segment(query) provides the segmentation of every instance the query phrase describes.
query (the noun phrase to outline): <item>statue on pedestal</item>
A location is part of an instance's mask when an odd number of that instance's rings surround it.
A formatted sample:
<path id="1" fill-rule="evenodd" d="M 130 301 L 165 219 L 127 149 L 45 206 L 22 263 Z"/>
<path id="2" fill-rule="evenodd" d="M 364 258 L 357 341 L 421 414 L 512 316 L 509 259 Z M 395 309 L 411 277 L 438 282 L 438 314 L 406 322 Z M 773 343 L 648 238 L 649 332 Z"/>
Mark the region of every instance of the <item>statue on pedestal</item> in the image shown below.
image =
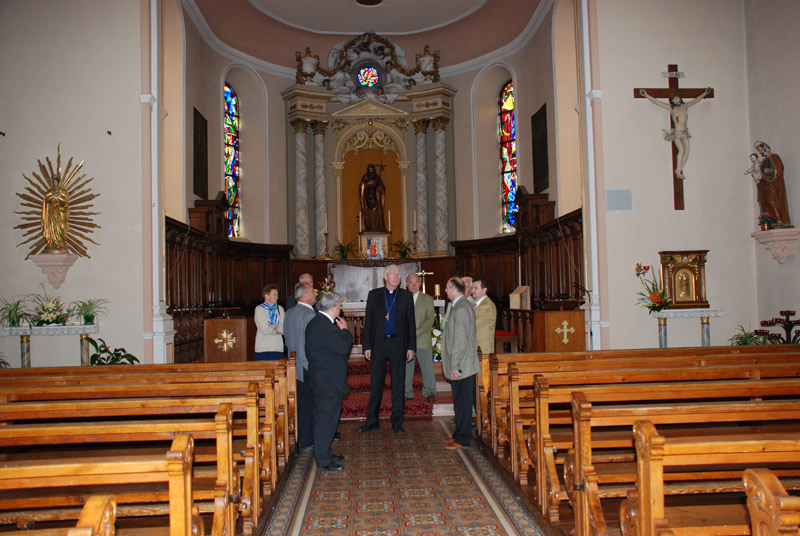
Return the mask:
<path id="1" fill-rule="evenodd" d="M 761 178 L 756 185 L 758 193 L 758 199 L 761 211 L 767 213 L 776 220 L 778 227 L 792 227 L 788 209 L 787 197 L 784 179 L 784 166 L 780 157 L 771 151 L 770 145 L 762 141 L 757 141 L 754 145 L 761 158 L 760 163 Z"/>
<path id="2" fill-rule="evenodd" d="M 362 213 L 363 231 L 372 232 L 386 232 L 386 227 L 384 220 L 385 187 L 380 175 L 376 173 L 376 168 L 374 164 L 370 163 L 367 167 L 367 171 L 362 178 L 359 187 L 360 204 Z"/>

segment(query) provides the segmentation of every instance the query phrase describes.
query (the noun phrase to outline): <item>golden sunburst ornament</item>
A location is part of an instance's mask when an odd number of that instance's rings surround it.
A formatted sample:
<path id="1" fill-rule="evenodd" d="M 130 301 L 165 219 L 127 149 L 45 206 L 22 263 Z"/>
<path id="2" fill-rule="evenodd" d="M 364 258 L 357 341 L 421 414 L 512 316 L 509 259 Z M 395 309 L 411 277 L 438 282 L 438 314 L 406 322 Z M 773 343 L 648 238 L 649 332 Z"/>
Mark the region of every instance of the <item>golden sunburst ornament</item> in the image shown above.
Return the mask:
<path id="1" fill-rule="evenodd" d="M 214 341 L 217 345 L 218 349 L 226 353 L 230 349 L 234 347 L 236 343 L 236 339 L 233 333 L 227 330 L 228 329 L 224 329 Z"/>
<path id="2" fill-rule="evenodd" d="M 23 174 L 29 185 L 25 187 L 25 193 L 16 193 L 23 200 L 22 207 L 32 209 L 18 212 L 22 217 L 23 223 L 14 227 L 24 231 L 23 237 L 28 237 L 16 247 L 32 242 L 28 256 L 44 253 L 74 254 L 80 256 L 89 257 L 83 240 L 99 245 L 86 235 L 101 227 L 92 222 L 92 217 L 100 213 L 87 211 L 94 205 L 90 202 L 101 194 L 93 194 L 87 186 L 94 178 L 85 179 L 86 174 L 79 175 L 83 166 L 83 162 L 74 167 L 71 157 L 62 173 L 60 143 L 55 170 L 49 157 L 45 158 L 47 166 L 38 160 L 40 174 L 33 172 L 34 180 Z"/>

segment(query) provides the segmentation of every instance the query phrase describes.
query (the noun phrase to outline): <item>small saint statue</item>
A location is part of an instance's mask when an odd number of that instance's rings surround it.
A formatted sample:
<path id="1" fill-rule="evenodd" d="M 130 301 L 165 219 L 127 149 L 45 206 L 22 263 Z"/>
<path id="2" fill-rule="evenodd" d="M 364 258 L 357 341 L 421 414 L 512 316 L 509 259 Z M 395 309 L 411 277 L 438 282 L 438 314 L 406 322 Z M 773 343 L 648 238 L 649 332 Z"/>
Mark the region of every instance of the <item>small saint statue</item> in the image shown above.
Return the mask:
<path id="1" fill-rule="evenodd" d="M 754 145 L 760 157 L 760 179 L 756 184 L 761 212 L 766 212 L 777 221 L 777 227 L 792 227 L 790 219 L 784 177 L 784 166 L 779 155 L 772 152 L 770 146 L 762 141 L 756 141 Z"/>
<path id="2" fill-rule="evenodd" d="M 386 232 L 386 227 L 384 219 L 385 187 L 380 175 L 376 173 L 376 168 L 374 164 L 370 163 L 367 167 L 367 171 L 362 178 L 359 187 L 359 192 L 362 215 L 362 219 L 364 231 L 371 232 Z"/>
<path id="3" fill-rule="evenodd" d="M 643 89 L 639 89 L 639 94 L 658 106 L 669 111 L 675 128 L 668 130 L 663 129 L 665 140 L 674 143 L 677 150 L 675 176 L 679 179 L 685 179 L 683 172 L 684 167 L 688 159 L 691 134 L 689 133 L 687 124 L 688 118 L 688 108 L 701 101 L 711 92 L 711 87 L 705 89 L 701 95 L 694 99 L 685 103 L 680 95 L 675 94 L 670 96 L 669 100 L 669 104 L 664 103 L 651 96 Z"/>
<path id="4" fill-rule="evenodd" d="M 51 186 L 45 194 L 43 199 L 41 219 L 42 235 L 47 245 L 42 253 L 63 253 L 67 252 L 66 239 L 69 232 L 70 195 L 60 187 L 60 178 L 58 174 L 54 174 L 51 179 Z"/>

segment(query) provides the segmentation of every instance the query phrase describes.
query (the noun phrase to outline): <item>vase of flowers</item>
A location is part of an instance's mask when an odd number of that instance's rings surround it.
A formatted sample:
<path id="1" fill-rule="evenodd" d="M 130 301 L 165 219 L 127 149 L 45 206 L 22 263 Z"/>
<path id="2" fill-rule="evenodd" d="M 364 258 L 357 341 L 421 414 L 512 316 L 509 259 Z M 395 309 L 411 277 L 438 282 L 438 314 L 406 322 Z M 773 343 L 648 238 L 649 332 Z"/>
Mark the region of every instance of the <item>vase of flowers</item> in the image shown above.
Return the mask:
<path id="1" fill-rule="evenodd" d="M 653 271 L 651 279 L 647 279 L 647 274 L 650 270 L 650 266 L 643 266 L 637 263 L 636 272 L 638 277 L 644 289 L 643 291 L 638 292 L 638 297 L 637 303 L 648 310 L 650 314 L 668 309 L 672 306 L 672 301 L 667 295 L 661 280 Z"/>
<path id="2" fill-rule="evenodd" d="M 42 292 L 31 295 L 30 299 L 34 306 L 34 310 L 30 317 L 31 326 L 66 325 L 70 315 L 61 299 L 46 291 L 42 285 Z"/>
<path id="3" fill-rule="evenodd" d="M 773 228 L 773 226 L 777 223 L 775 219 L 767 212 L 761 212 L 758 217 L 758 223 L 762 231 L 768 230 Z"/>

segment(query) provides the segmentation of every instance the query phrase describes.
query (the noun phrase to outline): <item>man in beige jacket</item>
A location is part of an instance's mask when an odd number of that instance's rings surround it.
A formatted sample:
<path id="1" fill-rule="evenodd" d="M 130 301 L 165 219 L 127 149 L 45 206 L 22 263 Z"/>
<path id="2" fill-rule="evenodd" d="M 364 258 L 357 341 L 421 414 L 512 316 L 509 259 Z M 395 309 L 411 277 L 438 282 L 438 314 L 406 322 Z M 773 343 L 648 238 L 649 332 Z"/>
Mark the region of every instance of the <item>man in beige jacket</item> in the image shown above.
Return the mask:
<path id="1" fill-rule="evenodd" d="M 489 354 L 494 352 L 495 348 L 495 332 L 497 316 L 497 310 L 495 305 L 487 295 L 488 289 L 488 281 L 483 276 L 475 279 L 472 285 L 472 298 L 476 301 L 474 306 L 476 318 L 477 340 L 478 347 L 483 354 Z"/>
<path id="2" fill-rule="evenodd" d="M 432 335 L 431 330 L 434 320 L 434 311 L 433 298 L 420 290 L 421 284 L 420 276 L 416 274 L 410 274 L 407 278 L 406 287 L 412 294 L 414 302 L 414 310 L 416 326 L 417 350 L 414 358 L 419 364 L 422 381 L 422 393 L 428 402 L 435 403 L 436 383 L 432 355 Z M 412 384 L 415 364 L 413 360 L 406 363 L 405 392 L 405 399 L 413 399 L 413 388 Z"/>

